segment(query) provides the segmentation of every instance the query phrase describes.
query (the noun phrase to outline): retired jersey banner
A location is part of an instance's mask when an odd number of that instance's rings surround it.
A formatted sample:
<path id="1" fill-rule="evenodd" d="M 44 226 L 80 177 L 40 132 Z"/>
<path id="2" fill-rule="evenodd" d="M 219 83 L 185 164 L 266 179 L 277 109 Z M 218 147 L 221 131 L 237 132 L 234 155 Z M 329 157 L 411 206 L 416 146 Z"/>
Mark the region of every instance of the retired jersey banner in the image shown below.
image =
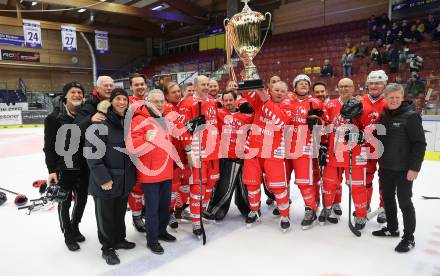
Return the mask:
<path id="1" fill-rule="evenodd" d="M 101 54 L 104 54 L 108 52 L 109 51 L 108 40 L 108 32 L 99 31 L 95 31 L 95 47 L 97 52 Z"/>
<path id="2" fill-rule="evenodd" d="M 63 51 L 70 52 L 76 52 L 77 50 L 77 44 L 76 29 L 75 27 L 62 25 L 61 27 L 62 45 Z"/>
<path id="3" fill-rule="evenodd" d="M 42 48 L 42 44 L 41 29 L 40 22 L 36 21 L 28 20 L 24 19 L 23 22 L 23 29 L 24 33 L 25 45 L 26 47 L 35 48 Z"/>

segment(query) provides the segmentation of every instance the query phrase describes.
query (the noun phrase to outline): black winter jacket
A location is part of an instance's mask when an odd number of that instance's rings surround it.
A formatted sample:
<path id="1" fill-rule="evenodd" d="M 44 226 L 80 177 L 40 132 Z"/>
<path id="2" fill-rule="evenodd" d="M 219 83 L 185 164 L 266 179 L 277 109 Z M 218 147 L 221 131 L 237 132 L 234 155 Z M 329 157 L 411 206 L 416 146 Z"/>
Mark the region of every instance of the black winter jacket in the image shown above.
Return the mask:
<path id="1" fill-rule="evenodd" d="M 426 143 L 421 116 L 415 111 L 415 104 L 411 101 L 404 101 L 398 109 L 394 110 L 385 109 L 381 116 L 380 123 L 386 127 L 386 135 L 377 136 L 384 146 L 384 153 L 379 159 L 379 169 L 398 171 L 408 171 L 406 170 L 420 171 L 421 165 L 423 161 L 426 148 Z"/>
<path id="2" fill-rule="evenodd" d="M 128 155 L 119 151 L 118 148 L 125 149 L 123 121 L 124 119 L 118 116 L 110 107 L 107 114 L 107 119 L 101 123 L 94 124 L 94 127 L 103 126 L 107 127 L 108 131 L 107 135 L 99 135 L 97 130 L 93 133 L 105 144 L 105 153 L 103 157 L 98 159 L 86 159 L 90 170 L 89 187 L 89 193 L 94 196 L 105 199 L 110 199 L 122 196 L 127 196 L 131 191 L 136 181 L 136 170 Z M 98 143 L 95 140 L 89 141 L 85 140 L 85 146 L 92 148 L 95 154 Z M 100 186 L 111 180 L 114 182 L 111 190 L 103 190 Z"/>
<path id="3" fill-rule="evenodd" d="M 61 99 L 56 109 L 44 119 L 44 146 L 43 150 L 45 154 L 45 161 L 49 173 L 59 172 L 67 168 L 64 157 L 57 154 L 55 147 L 56 145 L 57 132 L 62 125 L 69 124 L 74 124 L 74 115 L 68 113 Z M 80 132 L 76 137 L 72 137 L 72 131 L 68 130 L 66 136 L 64 150 L 66 151 L 73 146 L 78 145 L 80 137 Z M 85 164 L 81 162 L 82 156 L 82 151 L 80 146 L 76 153 L 72 155 L 73 167 L 69 167 L 69 169 L 81 169 Z M 72 140 L 77 139 L 77 142 Z"/>

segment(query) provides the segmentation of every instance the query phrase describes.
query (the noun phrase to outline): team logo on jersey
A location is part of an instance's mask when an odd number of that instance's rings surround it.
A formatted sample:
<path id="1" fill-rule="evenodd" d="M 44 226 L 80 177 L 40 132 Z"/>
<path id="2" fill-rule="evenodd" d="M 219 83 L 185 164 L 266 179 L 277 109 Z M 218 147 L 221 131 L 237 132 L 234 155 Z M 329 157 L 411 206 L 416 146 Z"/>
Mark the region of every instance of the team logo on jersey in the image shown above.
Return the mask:
<path id="1" fill-rule="evenodd" d="M 206 116 L 209 118 L 215 118 L 216 116 L 216 111 L 214 107 L 210 106 L 209 106 L 206 111 Z"/>

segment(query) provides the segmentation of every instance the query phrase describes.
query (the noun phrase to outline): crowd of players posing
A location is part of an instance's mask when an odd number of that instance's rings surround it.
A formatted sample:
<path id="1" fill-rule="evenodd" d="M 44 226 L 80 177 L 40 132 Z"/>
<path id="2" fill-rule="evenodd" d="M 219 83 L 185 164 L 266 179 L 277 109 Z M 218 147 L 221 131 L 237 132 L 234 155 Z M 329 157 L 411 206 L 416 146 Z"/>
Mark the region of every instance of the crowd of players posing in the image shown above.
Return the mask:
<path id="1" fill-rule="evenodd" d="M 344 78 L 338 82 L 338 98 L 329 100 L 324 82 L 312 84 L 308 75 L 297 75 L 292 84 L 293 91 L 289 91 L 289 86 L 277 76 L 271 77 L 266 89 L 239 91 L 236 82 L 230 81 L 223 93 L 219 93 L 218 83 L 204 76 L 197 76 L 193 84 L 184 86 L 183 91 L 175 82 L 168 83 L 163 92 L 157 89 L 147 92 L 146 77 L 136 74 L 130 77 L 130 89 L 134 95 L 129 97 L 131 117 L 129 152 L 133 152 L 144 144 L 151 144 L 153 149 L 138 160 L 143 166 L 136 165 L 136 183 L 128 196 L 128 203 L 133 215 L 133 224 L 138 231 L 147 233 L 147 240 L 153 252 L 163 254 L 163 248 L 157 246 L 157 233 L 153 245 L 148 238 L 152 231 L 148 224 L 159 224 L 159 239 L 170 241 L 176 240 L 163 229 L 163 225 L 178 228 L 178 220 L 185 219 L 185 208 L 189 206 L 190 214 L 186 218 L 192 221 L 194 236 L 202 236 L 201 220 L 222 220 L 228 211 L 232 196 L 235 190 L 235 202 L 249 227 L 260 220 L 261 188 L 264 187 L 269 203 L 276 202 L 274 213 L 280 216 L 279 226 L 285 233 L 290 227 L 290 184 L 292 172 L 305 204 L 305 213 L 301 225 L 304 230 L 311 228 L 317 219 L 320 224 L 337 223 L 343 212 L 340 208 L 343 173 L 346 179 L 351 178 L 352 199 L 355 207 L 354 221 L 356 230 L 362 230 L 365 226 L 373 192 L 373 180 L 380 151 L 375 126 L 386 105 L 382 94 L 388 79 L 384 71 L 380 70 L 369 73 L 366 82 L 368 94 L 355 97 L 355 87 L 352 79 Z M 143 206 L 148 205 L 143 194 L 146 182 L 165 183 L 165 179 L 170 181 L 170 198 L 157 192 L 156 216 L 143 222 Z M 125 96 L 124 92 L 114 89 L 112 78 L 100 77 L 95 95 L 99 99 L 118 99 Z M 70 250 L 77 250 L 76 238 L 81 235 L 78 229 L 81 213 L 72 226 L 75 238 L 65 241 Z M 88 125 L 106 120 L 104 113 L 94 111 L 86 118 Z M 147 117 L 164 117 L 167 125 L 155 124 L 142 126 L 142 121 Z M 132 243 L 125 241 L 125 226 L 122 241 L 117 241 L 119 248 L 133 248 Z M 53 169 L 48 181 L 58 182 L 56 174 Z M 171 141 L 173 150 L 167 149 L 161 141 Z M 112 185 L 107 182 L 100 187 L 104 190 L 112 190 Z M 379 213 L 378 222 L 386 222 L 385 213 Z M 105 225 L 101 230 L 97 208 L 98 233 L 105 232 Z M 64 210 L 60 212 L 60 221 L 69 222 L 68 216 L 62 220 Z M 318 216 L 318 211 L 321 200 L 323 207 Z M 175 135 L 175 130 L 182 130 L 179 135 Z M 171 177 L 168 169 L 171 163 Z M 65 96 L 70 95 L 67 88 Z"/>

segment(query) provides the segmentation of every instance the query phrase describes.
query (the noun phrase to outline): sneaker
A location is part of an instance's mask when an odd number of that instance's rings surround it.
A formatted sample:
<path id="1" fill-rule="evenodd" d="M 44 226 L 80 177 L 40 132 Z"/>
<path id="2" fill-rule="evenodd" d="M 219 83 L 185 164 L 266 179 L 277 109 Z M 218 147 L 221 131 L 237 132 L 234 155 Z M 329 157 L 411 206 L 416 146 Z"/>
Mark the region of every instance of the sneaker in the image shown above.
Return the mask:
<path id="1" fill-rule="evenodd" d="M 355 217 L 354 222 L 355 220 L 355 228 L 356 230 L 360 230 L 364 229 L 365 225 L 366 225 L 367 219 L 366 217 Z"/>
<path id="2" fill-rule="evenodd" d="M 381 224 L 384 223 L 386 223 L 387 222 L 386 215 L 385 211 L 382 212 L 377 215 L 377 222 Z"/>
<path id="3" fill-rule="evenodd" d="M 324 207 L 321 211 L 320 216 L 319 214 L 318 220 L 320 225 L 324 225 L 331 213 L 331 208 Z"/>
<path id="4" fill-rule="evenodd" d="M 199 239 L 200 239 L 203 233 L 203 231 L 202 231 L 200 222 L 194 222 L 192 226 L 193 226 L 193 234 Z"/>
<path id="5" fill-rule="evenodd" d="M 103 250 L 102 255 L 102 256 L 105 260 L 108 265 L 115 265 L 120 263 L 120 260 L 114 249 L 110 248 L 110 249 Z"/>
<path id="6" fill-rule="evenodd" d="M 77 242 L 81 242 L 85 241 L 85 237 L 83 236 L 79 230 L 78 224 L 74 223 L 72 223 L 71 226 L 72 231 L 72 235 L 73 239 Z"/>
<path id="7" fill-rule="evenodd" d="M 163 248 L 160 244 L 159 242 L 154 242 L 156 243 L 148 244 L 147 243 L 147 248 L 149 248 L 152 252 L 153 253 L 158 255 L 162 255 L 164 253 L 164 249 Z"/>
<path id="8" fill-rule="evenodd" d="M 124 240 L 121 241 L 115 245 L 115 249 L 131 249 L 135 248 L 136 244 L 134 242 L 130 242 L 124 239 Z"/>
<path id="9" fill-rule="evenodd" d="M 398 230 L 396 231 L 389 231 L 387 227 L 383 227 L 382 229 L 374 231 L 372 233 L 373 236 L 384 237 L 398 237 L 400 236 L 400 232 Z"/>
<path id="10" fill-rule="evenodd" d="M 250 211 L 246 219 L 246 225 L 248 228 L 252 226 L 255 222 L 259 222 L 260 220 L 260 216 L 258 212 L 256 211 Z"/>
<path id="11" fill-rule="evenodd" d="M 342 216 L 342 211 L 341 207 L 339 203 L 335 203 L 334 205 L 333 203 L 332 210 L 333 210 L 335 215 L 340 216 Z"/>
<path id="12" fill-rule="evenodd" d="M 178 222 L 173 212 L 170 216 L 170 219 L 168 224 L 172 230 L 173 228 L 174 230 L 178 228 L 179 224 L 178 226 Z"/>
<path id="13" fill-rule="evenodd" d="M 80 247 L 78 243 L 76 241 L 72 240 L 65 240 L 65 243 L 67 247 L 70 251 L 76 251 L 80 249 Z"/>
<path id="14" fill-rule="evenodd" d="M 310 229 L 313 225 L 317 218 L 315 211 L 309 207 L 305 207 L 305 213 L 304 218 L 301 223 L 303 231 L 304 230 Z"/>
<path id="15" fill-rule="evenodd" d="M 167 242 L 175 242 L 176 240 L 176 238 L 172 235 L 165 231 L 164 233 L 159 235 L 158 238 L 159 240 Z"/>
<path id="16" fill-rule="evenodd" d="M 133 225 L 138 232 L 145 233 L 146 231 L 145 224 L 144 220 L 143 220 L 141 215 L 137 216 L 133 216 Z"/>
<path id="17" fill-rule="evenodd" d="M 410 239 L 403 238 L 395 248 L 395 251 L 401 253 L 405 253 L 409 251 L 416 246 L 414 240 L 410 240 Z"/>
<path id="18" fill-rule="evenodd" d="M 283 233 L 286 233 L 290 228 L 290 221 L 289 217 L 285 217 L 283 215 L 280 219 L 280 227 Z"/>

